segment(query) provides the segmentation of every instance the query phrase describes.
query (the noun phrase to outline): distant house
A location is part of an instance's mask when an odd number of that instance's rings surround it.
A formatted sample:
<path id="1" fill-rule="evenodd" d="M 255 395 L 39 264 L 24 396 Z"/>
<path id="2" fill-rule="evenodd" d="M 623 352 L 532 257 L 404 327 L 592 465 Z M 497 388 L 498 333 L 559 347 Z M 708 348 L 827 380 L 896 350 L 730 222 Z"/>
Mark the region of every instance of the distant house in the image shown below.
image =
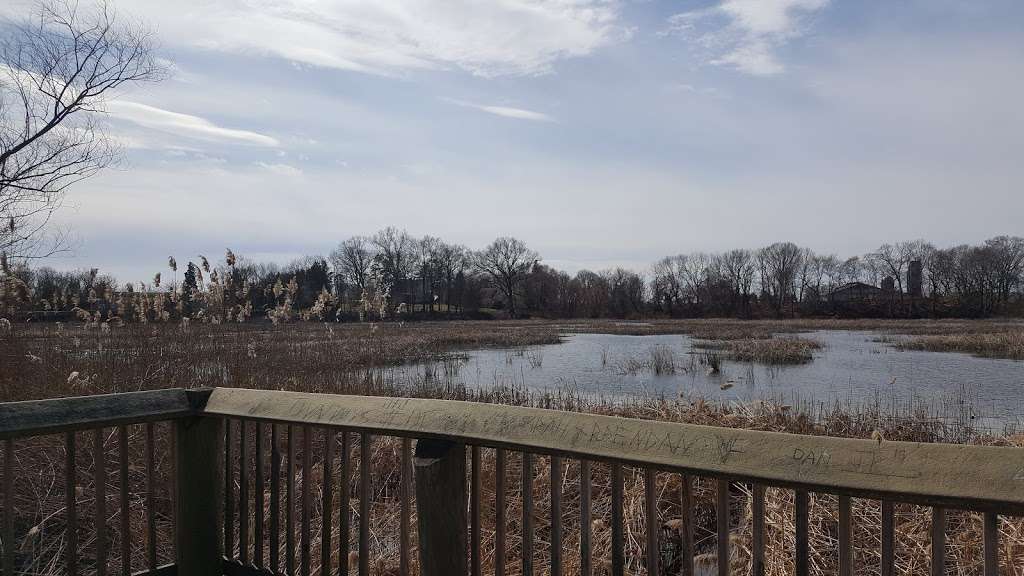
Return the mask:
<path id="1" fill-rule="evenodd" d="M 861 282 L 852 282 L 834 289 L 829 296 L 829 300 L 833 302 L 840 303 L 873 302 L 881 299 L 886 292 L 881 288 Z"/>

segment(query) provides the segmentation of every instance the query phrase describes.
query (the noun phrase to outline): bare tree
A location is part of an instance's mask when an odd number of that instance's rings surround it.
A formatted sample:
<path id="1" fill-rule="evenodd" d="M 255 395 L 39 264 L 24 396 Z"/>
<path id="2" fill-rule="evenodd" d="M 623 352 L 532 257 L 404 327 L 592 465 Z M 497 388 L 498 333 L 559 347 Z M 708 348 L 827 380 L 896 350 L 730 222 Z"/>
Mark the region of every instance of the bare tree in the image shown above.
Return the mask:
<path id="1" fill-rule="evenodd" d="M 153 55 L 153 39 L 149 32 L 137 23 L 118 20 L 112 7 L 104 0 L 89 9 L 81 8 L 76 1 L 38 3 L 32 16 L 19 25 L 13 25 L 0 47 L 0 217 L 4 224 L 0 230 L 0 251 L 22 258 L 47 256 L 65 247 L 63 235 L 47 237 L 48 225 L 68 186 L 93 175 L 117 158 L 117 149 L 103 132 L 100 118 L 106 97 L 119 87 L 160 79 L 165 71 Z"/>
<path id="2" fill-rule="evenodd" d="M 370 241 L 364 236 L 355 236 L 340 243 L 336 249 L 332 251 L 329 257 L 336 274 L 340 276 L 347 285 L 355 287 L 359 295 L 366 291 L 369 283 L 370 271 L 373 260 Z"/>
<path id="3" fill-rule="evenodd" d="M 405 282 L 412 274 L 415 265 L 416 247 L 416 241 L 404 230 L 400 230 L 394 227 L 387 227 L 376 234 L 370 241 L 376 249 L 373 264 L 373 268 L 382 285 L 377 288 L 383 292 L 389 293 L 393 290 L 399 290 L 406 289 Z"/>
<path id="4" fill-rule="evenodd" d="M 518 289 L 534 263 L 540 259 L 538 253 L 528 248 L 525 243 L 520 240 L 510 237 L 500 237 L 474 256 L 474 267 L 489 278 L 491 282 L 504 296 L 509 306 L 510 317 L 515 318 L 516 314 L 515 302 Z"/>
<path id="5" fill-rule="evenodd" d="M 781 314 L 788 299 L 794 292 L 794 286 L 801 263 L 803 252 L 798 246 L 789 242 L 779 242 L 758 250 L 757 256 L 762 276 L 762 290 L 773 297 L 773 305 L 777 314 Z"/>

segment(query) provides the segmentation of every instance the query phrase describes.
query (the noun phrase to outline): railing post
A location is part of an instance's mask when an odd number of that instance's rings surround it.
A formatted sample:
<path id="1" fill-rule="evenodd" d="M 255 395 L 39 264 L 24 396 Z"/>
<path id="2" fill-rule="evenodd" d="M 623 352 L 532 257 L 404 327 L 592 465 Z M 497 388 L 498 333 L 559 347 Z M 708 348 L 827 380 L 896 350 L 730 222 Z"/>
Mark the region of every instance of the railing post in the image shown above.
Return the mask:
<path id="1" fill-rule="evenodd" d="M 192 576 L 219 576 L 223 574 L 223 554 L 220 537 L 222 530 L 220 514 L 223 495 L 223 419 L 219 417 L 197 415 L 179 419 L 174 422 L 176 446 L 175 480 L 177 488 L 175 533 L 177 573 Z M 190 406 L 197 411 L 203 408 L 211 392 L 208 388 L 188 391 Z"/>
<path id="2" fill-rule="evenodd" d="M 467 499 L 465 446 L 451 441 L 422 439 L 417 441 L 414 462 L 418 519 L 420 572 L 422 576 L 447 576 L 457 574 L 467 574 L 467 530 L 466 515 Z"/>

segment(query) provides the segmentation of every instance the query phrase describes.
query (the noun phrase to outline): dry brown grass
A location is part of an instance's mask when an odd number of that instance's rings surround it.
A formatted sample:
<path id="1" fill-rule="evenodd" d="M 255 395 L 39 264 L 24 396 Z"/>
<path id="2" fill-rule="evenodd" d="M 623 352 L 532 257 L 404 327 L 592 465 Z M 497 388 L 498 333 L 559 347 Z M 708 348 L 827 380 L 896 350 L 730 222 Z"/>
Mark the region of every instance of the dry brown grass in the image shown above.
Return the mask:
<path id="1" fill-rule="evenodd" d="M 669 421 L 807 434 L 868 438 L 876 431 L 889 440 L 966 442 L 1022 447 L 1023 436 L 989 435 L 949 426 L 920 411 L 888 415 L 880 404 L 837 408 L 812 413 L 768 403 L 749 406 L 715 405 L 699 400 L 638 399 L 612 404 L 571 393 L 537 394 L 514 388 L 471 390 L 432 380 L 398 383 L 377 377 L 368 368 L 410 360 L 437 359 L 473 347 L 527 345 L 556 341 L 559 327 L 551 322 L 496 322 L 366 326 L 302 324 L 286 326 L 194 326 L 185 331 L 173 326 L 125 326 L 105 334 L 66 325 L 59 334 L 55 326 L 14 327 L 11 335 L 0 336 L 0 400 L 11 400 L 179 386 L 229 386 L 359 394 L 420 396 L 524 405 Z M 16 501 L 3 507 L 15 511 L 17 565 L 28 574 L 61 574 L 64 540 L 63 439 L 48 436 L 16 442 Z M 393 574 L 398 558 L 399 441 L 379 437 L 370 460 L 374 503 L 370 518 L 373 574 Z M 926 574 L 930 563 L 929 510 L 909 505 L 897 509 L 897 565 L 899 574 Z M 767 491 L 768 575 L 793 574 L 793 493 L 771 489 Z M 951 513 L 947 540 L 948 574 L 981 574 L 981 521 L 973 514 Z M 837 507 L 832 496 L 814 495 L 811 506 L 812 573 L 836 574 Z M 79 434 L 79 453 L 76 463 L 83 573 L 90 573 L 93 550 L 94 471 L 91 434 Z M 141 451 L 143 427 L 131 427 L 130 512 L 134 537 L 133 567 L 144 567 L 145 476 Z M 625 491 L 628 572 L 642 574 L 644 510 L 642 471 L 627 469 Z M 880 518 L 877 501 L 855 500 L 857 573 L 877 574 Z M 607 467 L 593 465 L 594 565 L 604 571 L 610 556 L 610 487 Z M 563 476 L 564 561 L 568 575 L 578 569 L 579 466 L 567 461 Z M 534 483 L 536 566 L 546 566 L 550 547 L 549 463 L 538 456 Z M 714 483 L 700 479 L 696 486 L 696 549 L 704 566 L 714 565 Z M 156 498 L 161 561 L 170 559 L 170 497 L 165 423 L 158 426 L 158 492 Z M 732 492 L 733 565 L 740 574 L 749 571 L 749 486 L 735 485 Z M 509 574 L 519 574 L 521 500 L 519 458 L 512 454 L 508 468 Z M 494 454 L 483 449 L 483 524 L 485 573 L 493 567 L 494 504 Z M 117 437 L 109 436 L 104 443 L 108 468 L 108 529 L 111 533 L 111 572 L 118 568 Z M 1024 522 L 1020 519 L 1003 519 L 1001 574 L 1024 574 Z M 658 523 L 671 526 L 679 519 L 679 475 L 663 473 L 658 475 Z M 308 478 L 314 499 L 314 549 L 318 548 L 323 475 L 322 440 L 317 434 Z M 357 526 L 358 500 L 352 499 L 344 508 Z M 358 444 L 349 486 L 357 494 Z M 341 505 L 334 503 L 335 551 Z M 308 474 L 298 466 L 297 483 L 300 489 Z M 664 530 L 664 546 L 670 545 L 672 530 Z M 657 328 L 679 330 L 679 323 Z M 336 459 L 333 478 L 340 478 Z M 81 375 L 69 383 L 73 370 Z M 320 557 L 314 553 L 314 573 Z"/>
<path id="2" fill-rule="evenodd" d="M 770 365 L 801 364 L 811 362 L 813 358 L 813 351 L 820 349 L 821 345 L 817 341 L 805 338 L 790 336 L 764 339 L 729 340 L 716 342 L 701 342 L 696 345 L 700 348 L 722 350 L 730 360 L 745 362 L 753 362 Z"/>
<path id="3" fill-rule="evenodd" d="M 942 352 L 960 352 L 985 357 L 1024 360 L 1024 331 L 1009 331 L 990 333 L 970 333 L 916 336 L 906 339 L 895 339 L 889 340 L 897 349 L 910 350 L 920 350 Z"/>

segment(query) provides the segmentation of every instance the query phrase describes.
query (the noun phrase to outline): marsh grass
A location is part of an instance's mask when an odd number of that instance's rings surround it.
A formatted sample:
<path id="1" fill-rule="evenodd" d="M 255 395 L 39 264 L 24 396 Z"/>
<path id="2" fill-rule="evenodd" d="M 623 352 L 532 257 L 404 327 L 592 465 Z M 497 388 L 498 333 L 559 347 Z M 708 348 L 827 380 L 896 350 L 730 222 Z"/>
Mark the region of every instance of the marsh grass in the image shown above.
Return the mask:
<path id="1" fill-rule="evenodd" d="M 813 352 L 821 348 L 821 344 L 814 340 L 800 337 L 776 337 L 778 338 L 719 341 L 713 342 L 697 342 L 694 347 L 706 350 L 720 350 L 730 360 L 742 362 L 751 362 L 768 365 L 779 365 L 802 364 L 813 361 Z"/>
<path id="2" fill-rule="evenodd" d="M 972 333 L 914 336 L 907 338 L 891 338 L 884 340 L 901 350 L 918 350 L 940 352 L 960 352 L 982 357 L 1024 360 L 1024 330 L 989 333 Z"/>
<path id="3" fill-rule="evenodd" d="M 448 323 L 409 325 L 265 325 L 124 326 L 104 333 L 75 326 L 13 326 L 10 334 L 0 336 L 0 400 L 14 400 L 170 387 L 222 386 L 465 400 L 613 415 L 625 417 L 815 435 L 924 442 L 952 442 L 1022 447 L 1024 435 L 985 433 L 972 428 L 969 418 L 952 423 L 917 405 L 891 405 L 879 396 L 856 404 L 785 404 L 768 401 L 745 404 L 717 404 L 701 398 L 636 397 L 613 400 L 590 396 L 574 386 L 540 393 L 512 385 L 473 390 L 453 383 L 460 351 L 482 347 L 522 347 L 558 341 L 558 330 L 551 324 L 509 323 Z M 62 574 L 64 541 L 63 438 L 44 436 L 15 442 L 15 501 L 3 509 L 14 511 L 17 566 L 27 574 Z M 379 436 L 368 459 L 355 451 L 347 482 L 356 495 L 360 464 L 370 466 L 373 500 L 370 519 L 371 574 L 395 575 L 398 565 L 400 440 Z M 548 458 L 537 457 L 533 475 L 535 565 L 545 567 L 550 557 L 550 482 L 560 482 L 563 490 L 563 561 L 567 575 L 579 572 L 579 464 L 568 460 L 561 476 L 552 480 Z M 902 575 L 927 573 L 930 566 L 930 509 L 901 504 L 896 510 L 897 572 Z M 789 490 L 767 490 L 767 575 L 793 574 L 793 495 Z M 93 574 L 95 488 L 91 433 L 79 433 L 76 466 L 82 573 Z M 836 536 L 839 517 L 834 496 L 814 494 L 810 501 L 811 573 L 824 575 L 837 574 Z M 950 512 L 946 553 L 957 574 L 981 575 L 981 519 L 974 513 Z M 626 468 L 624 492 L 627 572 L 643 574 L 645 520 L 643 470 Z M 611 489 L 607 465 L 592 465 L 593 553 L 597 574 L 608 574 L 611 542 Z M 130 515 L 133 534 L 133 569 L 144 568 L 145 484 L 142 426 L 131 426 Z M 157 424 L 156 505 L 160 562 L 172 558 L 169 425 Z M 880 515 L 877 501 L 856 499 L 854 505 L 857 573 L 878 574 Z M 715 567 L 715 484 L 700 477 L 695 483 L 696 553 L 703 570 Z M 734 553 L 728 561 L 737 574 L 750 573 L 749 485 L 732 486 L 730 530 Z M 512 453 L 508 462 L 508 574 L 519 575 L 522 499 L 520 458 Z M 323 438 L 319 430 L 312 441 L 312 468 L 303 470 L 300 444 L 295 484 L 300 491 L 308 482 L 313 498 L 313 550 L 319 550 L 323 477 Z M 663 550 L 673 549 L 673 528 L 680 522 L 680 475 L 663 473 L 657 475 L 658 514 Z M 485 574 L 494 569 L 494 451 L 482 450 L 482 527 Z M 1001 574 L 1024 574 L 1024 519 L 1003 518 L 1000 528 L 1004 553 L 1000 555 Z M 377 367 L 433 360 L 434 370 L 410 380 L 390 378 Z M 106 430 L 104 439 L 108 482 L 117 483 L 118 448 L 114 431 Z M 112 558 L 109 572 L 119 572 L 119 521 L 113 515 L 107 523 Z M 345 512 L 358 527 L 358 499 L 332 508 L 335 529 Z M 108 486 L 108 514 L 118 509 L 116 484 Z M 660 353 L 652 349 L 644 359 L 653 365 Z M 332 476 L 337 482 L 341 471 L 336 457 Z M 313 573 L 319 573 L 319 554 L 313 554 Z M 279 439 L 284 450 L 286 426 Z M 332 549 L 339 549 L 336 529 Z M 356 550 L 354 529 L 350 549 Z"/>

